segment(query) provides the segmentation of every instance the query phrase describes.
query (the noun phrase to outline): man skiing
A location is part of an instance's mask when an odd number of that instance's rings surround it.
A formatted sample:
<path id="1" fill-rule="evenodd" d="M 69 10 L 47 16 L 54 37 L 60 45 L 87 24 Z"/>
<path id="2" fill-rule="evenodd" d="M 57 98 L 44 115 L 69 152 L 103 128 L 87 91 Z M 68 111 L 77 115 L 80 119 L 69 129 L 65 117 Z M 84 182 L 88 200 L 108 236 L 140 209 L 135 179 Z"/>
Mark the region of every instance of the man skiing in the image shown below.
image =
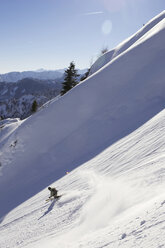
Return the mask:
<path id="1" fill-rule="evenodd" d="M 48 198 L 55 197 L 53 198 L 58 198 L 57 193 L 59 192 L 55 189 L 57 188 L 54 188 L 48 187 L 48 190 L 50 190 L 50 197 Z"/>

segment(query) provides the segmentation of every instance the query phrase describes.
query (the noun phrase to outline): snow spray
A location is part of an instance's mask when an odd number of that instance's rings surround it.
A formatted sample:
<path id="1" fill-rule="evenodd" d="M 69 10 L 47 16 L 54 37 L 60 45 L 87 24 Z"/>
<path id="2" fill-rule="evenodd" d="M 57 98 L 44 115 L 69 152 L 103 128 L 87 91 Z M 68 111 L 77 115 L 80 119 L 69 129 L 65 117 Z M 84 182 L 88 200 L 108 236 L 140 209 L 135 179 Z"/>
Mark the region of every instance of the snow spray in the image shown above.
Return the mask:
<path id="1" fill-rule="evenodd" d="M 109 176 L 102 175 L 92 170 L 88 171 L 83 171 L 83 175 L 86 179 L 92 192 L 91 195 L 84 206 L 80 218 L 80 232 L 88 232 L 97 230 L 105 227 L 110 224 L 113 219 L 124 211 L 131 207 L 134 201 L 133 199 L 135 194 L 133 193 L 133 189 L 127 185 L 121 180 L 114 179 Z"/>

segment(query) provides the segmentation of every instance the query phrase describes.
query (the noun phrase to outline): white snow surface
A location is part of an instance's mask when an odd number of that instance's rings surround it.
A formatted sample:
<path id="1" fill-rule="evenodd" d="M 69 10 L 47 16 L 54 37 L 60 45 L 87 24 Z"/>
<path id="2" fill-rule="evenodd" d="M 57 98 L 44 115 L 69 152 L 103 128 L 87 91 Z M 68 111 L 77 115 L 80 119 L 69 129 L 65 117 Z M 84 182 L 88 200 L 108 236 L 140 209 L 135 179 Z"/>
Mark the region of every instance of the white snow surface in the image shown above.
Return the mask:
<path id="1" fill-rule="evenodd" d="M 24 121 L 13 122 L 11 129 L 4 129 L 3 137 L 0 141 L 0 164 L 0 215 L 1 219 L 0 230 L 0 248 L 14 247 L 41 248 L 90 247 L 94 248 L 109 247 L 135 247 L 160 248 L 165 246 L 165 126 L 165 66 L 165 28 L 164 11 L 159 16 L 145 26 L 146 30 L 138 39 L 131 37 L 134 43 L 95 73 L 62 97 L 51 102 L 35 114 Z M 51 185 L 56 187 L 63 196 L 57 201 L 45 202 L 49 195 L 47 187 Z"/>

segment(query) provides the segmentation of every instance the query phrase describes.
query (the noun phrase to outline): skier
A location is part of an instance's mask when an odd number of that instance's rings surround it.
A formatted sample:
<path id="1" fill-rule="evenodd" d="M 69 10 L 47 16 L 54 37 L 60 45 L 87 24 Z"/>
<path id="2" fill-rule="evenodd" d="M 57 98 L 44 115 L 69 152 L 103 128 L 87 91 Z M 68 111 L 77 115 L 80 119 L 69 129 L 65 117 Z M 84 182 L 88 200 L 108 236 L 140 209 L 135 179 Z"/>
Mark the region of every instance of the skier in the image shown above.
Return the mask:
<path id="1" fill-rule="evenodd" d="M 55 197 L 53 198 L 58 198 L 57 194 L 58 190 L 57 192 L 56 188 L 54 188 L 48 187 L 48 190 L 50 190 L 50 197 L 48 198 Z"/>

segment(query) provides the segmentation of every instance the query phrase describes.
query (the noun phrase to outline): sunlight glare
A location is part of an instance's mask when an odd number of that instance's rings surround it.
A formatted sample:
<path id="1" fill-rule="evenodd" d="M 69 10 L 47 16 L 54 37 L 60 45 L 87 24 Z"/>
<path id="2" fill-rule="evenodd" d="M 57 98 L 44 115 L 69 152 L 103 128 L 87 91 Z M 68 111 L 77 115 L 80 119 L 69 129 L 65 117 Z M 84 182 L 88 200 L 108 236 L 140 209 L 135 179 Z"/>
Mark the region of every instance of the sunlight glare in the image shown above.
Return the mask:
<path id="1" fill-rule="evenodd" d="M 119 11 L 125 6 L 126 2 L 126 0 L 100 0 L 104 5 L 108 11 L 113 12 Z"/>

